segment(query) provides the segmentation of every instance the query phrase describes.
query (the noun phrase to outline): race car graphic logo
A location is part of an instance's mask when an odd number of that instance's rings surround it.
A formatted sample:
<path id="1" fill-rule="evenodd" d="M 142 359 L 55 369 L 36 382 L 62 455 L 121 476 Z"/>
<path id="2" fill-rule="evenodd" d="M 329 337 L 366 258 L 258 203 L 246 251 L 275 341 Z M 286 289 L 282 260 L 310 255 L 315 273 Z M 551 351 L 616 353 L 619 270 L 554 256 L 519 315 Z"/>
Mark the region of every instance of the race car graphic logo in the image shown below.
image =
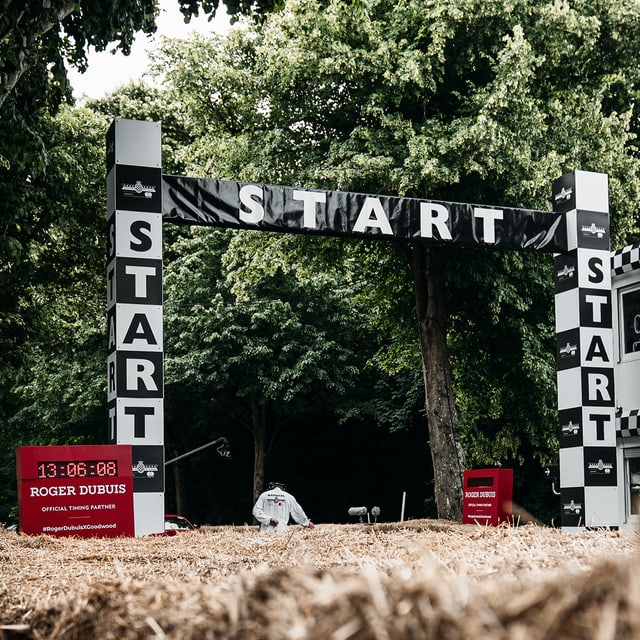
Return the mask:
<path id="1" fill-rule="evenodd" d="M 583 506 L 580 502 L 576 503 L 573 499 L 568 503 L 563 503 L 563 510 L 565 514 L 580 514 L 582 510 Z"/>
<path id="2" fill-rule="evenodd" d="M 572 278 L 575 272 L 575 267 L 565 263 L 564 268 L 557 272 L 557 278 L 561 281 L 566 280 Z"/>
<path id="3" fill-rule="evenodd" d="M 136 473 L 140 475 L 145 475 L 150 478 L 153 478 L 158 471 L 158 465 L 154 464 L 146 464 L 141 459 L 137 464 L 132 467 L 132 472 Z"/>
<path id="4" fill-rule="evenodd" d="M 568 201 L 571 197 L 573 192 L 572 188 L 563 187 L 559 192 L 554 195 L 554 200 L 556 204 L 562 203 Z"/>
<path id="5" fill-rule="evenodd" d="M 570 420 L 569 423 L 561 426 L 561 431 L 562 435 L 575 435 L 579 432 L 581 427 L 579 423 L 574 423 Z"/>
<path id="6" fill-rule="evenodd" d="M 581 225 L 581 231 L 584 236 L 591 237 L 596 237 L 600 239 L 604 236 L 605 232 L 605 228 L 592 223 L 591 225 Z"/>
<path id="7" fill-rule="evenodd" d="M 577 345 L 572 344 L 568 341 L 567 344 L 559 349 L 559 354 L 561 358 L 574 357 L 577 351 Z"/>
<path id="8" fill-rule="evenodd" d="M 151 198 L 156 192 L 156 187 L 153 185 L 145 185 L 139 179 L 134 183 L 126 183 L 122 184 L 122 194 L 124 197 L 147 198 Z"/>
<path id="9" fill-rule="evenodd" d="M 599 474 L 610 474 L 613 468 L 613 464 L 609 462 L 610 463 L 606 463 L 601 459 L 599 459 L 598 462 L 589 462 L 588 467 L 590 473 Z"/>

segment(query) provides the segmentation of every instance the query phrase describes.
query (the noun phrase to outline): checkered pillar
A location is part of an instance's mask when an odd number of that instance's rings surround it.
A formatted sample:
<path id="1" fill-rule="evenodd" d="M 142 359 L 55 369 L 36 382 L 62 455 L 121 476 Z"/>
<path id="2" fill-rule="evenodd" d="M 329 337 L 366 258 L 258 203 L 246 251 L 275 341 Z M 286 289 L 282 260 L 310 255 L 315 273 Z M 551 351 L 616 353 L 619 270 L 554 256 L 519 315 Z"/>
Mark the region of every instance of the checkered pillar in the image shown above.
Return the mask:
<path id="1" fill-rule="evenodd" d="M 132 445 L 135 536 L 164 531 L 163 333 L 162 292 L 162 209 L 161 128 L 159 123 L 117 119 L 112 124 L 107 135 L 107 220 L 108 250 L 107 265 L 108 383 L 109 443 Z"/>
<path id="2" fill-rule="evenodd" d="M 618 527 L 614 374 L 608 193 L 608 178 L 606 174 L 576 171 L 553 182 L 554 211 L 566 213 L 568 246 L 566 253 L 554 257 L 556 291 L 555 296 L 556 318 L 560 485 L 563 529 L 580 531 L 585 527 Z"/>

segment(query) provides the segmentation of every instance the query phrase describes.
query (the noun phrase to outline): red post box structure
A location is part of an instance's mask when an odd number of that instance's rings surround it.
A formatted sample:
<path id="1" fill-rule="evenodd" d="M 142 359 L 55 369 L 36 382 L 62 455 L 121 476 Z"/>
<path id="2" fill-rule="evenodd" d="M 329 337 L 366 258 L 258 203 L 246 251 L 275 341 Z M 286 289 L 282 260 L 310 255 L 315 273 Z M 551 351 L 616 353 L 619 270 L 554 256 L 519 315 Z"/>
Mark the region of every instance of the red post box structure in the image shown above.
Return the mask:
<path id="1" fill-rule="evenodd" d="M 495 526 L 503 522 L 512 522 L 512 503 L 513 469 L 496 468 L 494 469 L 465 470 L 463 486 L 463 523 L 488 525 Z"/>

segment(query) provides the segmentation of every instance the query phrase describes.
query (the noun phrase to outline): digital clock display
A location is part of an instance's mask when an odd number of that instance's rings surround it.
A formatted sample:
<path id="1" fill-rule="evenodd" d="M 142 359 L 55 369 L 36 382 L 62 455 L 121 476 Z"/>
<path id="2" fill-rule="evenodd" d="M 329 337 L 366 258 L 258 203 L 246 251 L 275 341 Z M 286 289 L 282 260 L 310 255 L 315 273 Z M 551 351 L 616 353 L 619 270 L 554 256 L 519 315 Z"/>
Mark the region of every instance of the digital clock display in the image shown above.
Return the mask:
<path id="1" fill-rule="evenodd" d="M 114 459 L 106 459 L 102 460 L 78 460 L 56 461 L 43 461 L 37 463 L 37 476 L 39 479 L 80 478 L 98 478 L 105 477 L 109 478 L 118 476 L 118 461 Z"/>

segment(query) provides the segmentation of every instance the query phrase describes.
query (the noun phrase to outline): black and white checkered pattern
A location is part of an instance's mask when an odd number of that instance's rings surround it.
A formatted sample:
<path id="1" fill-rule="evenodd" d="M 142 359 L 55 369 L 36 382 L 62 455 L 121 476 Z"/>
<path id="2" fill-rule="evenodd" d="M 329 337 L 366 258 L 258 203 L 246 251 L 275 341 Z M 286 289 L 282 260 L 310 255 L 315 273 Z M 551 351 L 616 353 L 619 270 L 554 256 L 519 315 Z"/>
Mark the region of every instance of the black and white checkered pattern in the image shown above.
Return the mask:
<path id="1" fill-rule="evenodd" d="M 640 242 L 615 251 L 611 253 L 611 265 L 613 275 L 621 275 L 630 271 L 640 268 Z"/>
<path id="2" fill-rule="evenodd" d="M 568 531 L 578 531 L 587 527 L 617 527 L 619 523 L 618 504 L 616 430 L 614 387 L 614 350 L 612 324 L 613 307 L 611 294 L 613 258 L 609 246 L 608 181 L 606 175 L 577 171 L 554 182 L 554 192 L 561 186 L 573 194 L 575 201 L 566 206 L 567 251 L 554 257 L 556 324 L 556 340 L 559 434 L 559 474 L 562 510 L 562 528 Z M 622 269 L 635 260 L 640 264 L 640 250 L 637 255 L 622 253 L 615 261 Z"/>
<path id="3" fill-rule="evenodd" d="M 640 436 L 640 422 L 639 418 L 640 414 L 640 409 L 634 409 L 617 416 L 616 417 L 616 437 L 623 438 L 636 437 Z"/>

